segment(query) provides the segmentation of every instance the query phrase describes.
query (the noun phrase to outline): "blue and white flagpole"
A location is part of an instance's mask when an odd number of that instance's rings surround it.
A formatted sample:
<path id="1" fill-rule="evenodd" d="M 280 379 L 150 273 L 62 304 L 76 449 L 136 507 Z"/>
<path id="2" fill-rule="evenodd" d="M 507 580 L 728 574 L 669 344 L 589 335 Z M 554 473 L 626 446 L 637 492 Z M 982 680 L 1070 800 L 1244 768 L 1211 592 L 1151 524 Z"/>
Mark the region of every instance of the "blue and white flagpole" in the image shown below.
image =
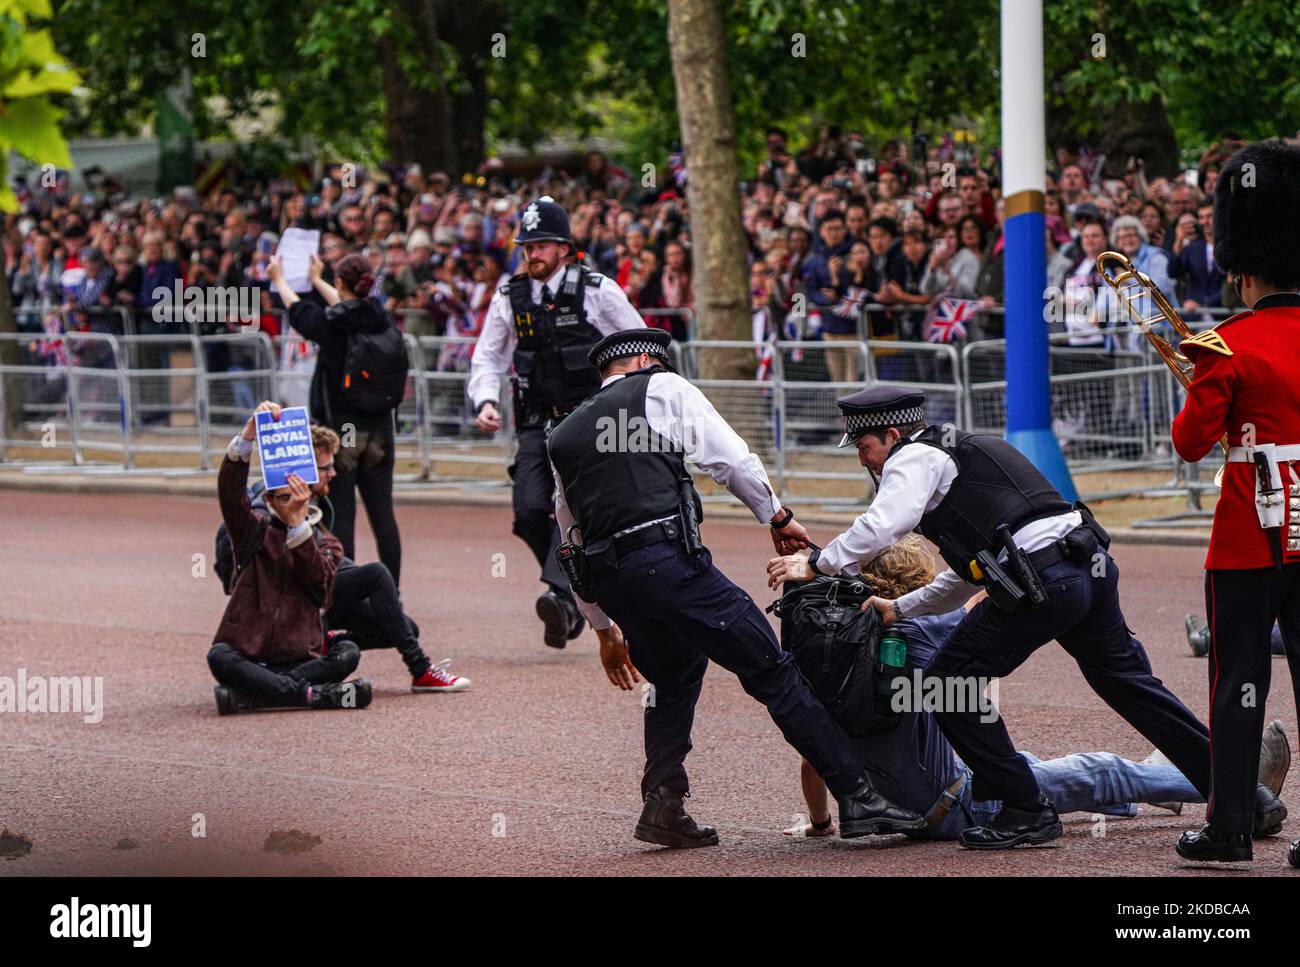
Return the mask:
<path id="1" fill-rule="evenodd" d="M 1076 499 L 1076 491 L 1052 427 L 1048 341 L 1044 312 L 1046 279 L 1044 202 L 1046 141 L 1043 77 L 1042 0 L 1001 0 L 1001 30 L 1002 185 L 1005 202 L 1005 299 L 1007 440 L 1028 457 L 1068 501 Z"/>

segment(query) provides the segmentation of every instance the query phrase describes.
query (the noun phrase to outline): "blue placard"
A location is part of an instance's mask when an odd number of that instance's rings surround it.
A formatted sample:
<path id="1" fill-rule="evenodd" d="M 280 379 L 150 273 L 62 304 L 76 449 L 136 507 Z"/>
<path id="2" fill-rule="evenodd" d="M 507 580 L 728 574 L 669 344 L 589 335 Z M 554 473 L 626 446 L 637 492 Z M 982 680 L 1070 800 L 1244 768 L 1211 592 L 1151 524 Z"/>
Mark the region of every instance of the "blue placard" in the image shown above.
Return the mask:
<path id="1" fill-rule="evenodd" d="M 307 407 L 283 407 L 279 420 L 275 420 L 269 411 L 257 412 L 255 424 L 259 454 L 265 486 L 271 489 L 286 486 L 288 474 L 295 474 L 308 484 L 316 484 L 319 479 L 310 433 L 310 425 Z"/>

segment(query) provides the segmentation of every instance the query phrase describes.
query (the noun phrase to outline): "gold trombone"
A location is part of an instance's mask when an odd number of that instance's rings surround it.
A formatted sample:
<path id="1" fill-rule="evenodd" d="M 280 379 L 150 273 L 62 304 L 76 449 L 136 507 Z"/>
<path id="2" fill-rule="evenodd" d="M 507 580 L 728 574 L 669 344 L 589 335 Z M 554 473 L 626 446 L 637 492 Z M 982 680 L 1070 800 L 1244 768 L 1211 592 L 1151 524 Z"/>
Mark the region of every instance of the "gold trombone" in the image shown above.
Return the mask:
<path id="1" fill-rule="evenodd" d="M 1136 269 L 1129 258 L 1120 252 L 1106 251 L 1097 256 L 1096 270 L 1114 292 L 1131 317 L 1185 390 L 1192 382 L 1194 367 L 1188 357 L 1176 350 L 1164 336 L 1153 330 L 1153 326 L 1165 320 L 1184 340 L 1198 338 L 1212 344 L 1212 348 L 1230 355 L 1230 351 L 1217 334 L 1203 333 L 1199 338 L 1180 316 L 1149 276 Z M 1139 309 L 1143 298 L 1149 298 L 1157 311 L 1144 317 Z M 1224 435 L 1220 442 L 1226 464 L 1229 448 L 1228 436 Z M 1220 487 L 1225 467 L 1221 467 L 1216 474 L 1215 483 Z M 1117 266 L 1118 270 L 1113 277 L 1107 270 L 1111 266 Z"/>

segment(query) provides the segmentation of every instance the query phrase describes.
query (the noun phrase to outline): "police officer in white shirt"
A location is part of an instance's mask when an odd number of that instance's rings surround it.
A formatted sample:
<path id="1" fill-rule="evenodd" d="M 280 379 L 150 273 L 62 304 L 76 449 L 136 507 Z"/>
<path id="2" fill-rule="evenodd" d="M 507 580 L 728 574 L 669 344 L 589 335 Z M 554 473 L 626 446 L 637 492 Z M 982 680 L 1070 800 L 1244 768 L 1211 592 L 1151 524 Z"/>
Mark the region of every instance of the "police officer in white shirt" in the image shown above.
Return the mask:
<path id="1" fill-rule="evenodd" d="M 747 693 L 764 704 L 788 741 L 810 761 L 839 800 L 841 837 L 924 829 L 924 818 L 887 801 L 872 789 L 862 752 L 815 697 L 754 601 L 715 567 L 697 535 L 702 508 L 684 461 L 689 459 L 739 498 L 761 523 L 769 524 L 778 553 L 806 547 L 806 532 L 774 494 L 761 462 L 693 384 L 667 369 L 669 334 L 645 328 L 606 336 L 591 352 L 602 378 L 601 388 L 555 427 L 547 441 L 556 483 L 555 510 L 562 532 L 576 544 L 587 573 L 575 582 L 584 611 L 600 638 L 602 662 L 612 683 L 630 690 L 641 673 L 654 685 L 644 717 L 646 761 L 642 784 L 643 810 L 634 834 L 640 840 L 673 847 L 716 845 L 716 830 L 698 826 L 682 807 L 689 788 L 683 762 L 690 748 L 694 711 L 709 658 L 738 676 Z M 561 553 L 571 556 L 575 546 L 566 542 Z"/>
<path id="2" fill-rule="evenodd" d="M 924 394 L 887 387 L 874 387 L 838 400 L 846 430 L 840 446 L 857 445 L 860 463 L 880 478 L 877 495 L 866 513 L 821 551 L 775 558 L 768 565 L 770 585 L 858 568 L 915 528 L 937 546 L 949 568 L 928 585 L 894 600 L 870 599 L 888 625 L 902 617 L 942 613 L 960 606 L 983 587 L 990 595 L 974 607 L 928 665 L 927 677 L 945 679 L 942 695 L 979 694 L 988 681 L 1011 673 L 1042 645 L 1056 638 L 1077 662 L 1091 688 L 1173 762 L 1203 796 L 1209 791 L 1209 749 L 1207 728 L 1154 676 L 1142 644 L 1129 633 L 1118 601 L 1118 569 L 1106 550 L 1110 540 L 1082 503 L 1071 506 L 1020 452 L 1000 438 L 924 424 Z M 1001 718 L 989 721 L 973 701 L 935 713 L 939 727 L 974 773 L 973 798 L 1002 801 L 1002 808 L 989 826 L 966 829 L 958 839 L 970 849 L 998 849 L 1045 842 L 1062 835 L 1057 809 L 1041 792 L 1028 763 L 1016 752 Z"/>
<path id="3" fill-rule="evenodd" d="M 502 428 L 498 396 L 502 376 L 514 368 L 514 400 L 518 447 L 510 472 L 513 482 L 514 533 L 525 541 L 539 562 L 547 589 L 537 600 L 536 609 L 544 624 L 544 642 L 558 649 L 580 634 L 584 624 L 567 582 L 553 555 L 560 539 L 553 516 L 552 481 L 544 443 L 549 424 L 569 412 L 600 385 L 597 372 L 588 359 L 588 351 L 607 333 L 645 325 L 618 285 L 572 261 L 573 248 L 566 210 L 546 196 L 528 205 L 521 214 L 521 230 L 514 241 L 524 247 L 525 269 L 500 287 L 490 303 L 473 355 L 467 390 L 477 413 L 477 427 L 491 434 Z"/>

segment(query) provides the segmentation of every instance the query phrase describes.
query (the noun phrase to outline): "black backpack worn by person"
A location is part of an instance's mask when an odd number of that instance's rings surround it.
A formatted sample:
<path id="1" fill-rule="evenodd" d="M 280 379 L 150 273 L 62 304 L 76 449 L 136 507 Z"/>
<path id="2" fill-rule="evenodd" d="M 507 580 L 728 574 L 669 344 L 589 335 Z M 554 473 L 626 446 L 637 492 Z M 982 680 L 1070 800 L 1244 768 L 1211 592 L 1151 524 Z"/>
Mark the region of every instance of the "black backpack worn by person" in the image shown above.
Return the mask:
<path id="1" fill-rule="evenodd" d="M 885 626 L 874 609 L 860 610 L 863 603 L 875 593 L 863 579 L 822 576 L 805 583 L 787 583 L 782 597 L 766 609 L 781 619 L 781 646 L 791 654 L 808 684 L 834 719 L 852 738 L 883 733 L 897 725 L 901 716 L 891 708 L 891 695 L 877 696 L 877 683 L 880 676 L 879 649 Z"/>
<path id="2" fill-rule="evenodd" d="M 410 364 L 403 335 L 389 316 L 388 325 L 377 331 L 349 331 L 340 388 L 342 397 L 355 410 L 362 413 L 384 413 L 397 408 L 404 398 Z"/>

